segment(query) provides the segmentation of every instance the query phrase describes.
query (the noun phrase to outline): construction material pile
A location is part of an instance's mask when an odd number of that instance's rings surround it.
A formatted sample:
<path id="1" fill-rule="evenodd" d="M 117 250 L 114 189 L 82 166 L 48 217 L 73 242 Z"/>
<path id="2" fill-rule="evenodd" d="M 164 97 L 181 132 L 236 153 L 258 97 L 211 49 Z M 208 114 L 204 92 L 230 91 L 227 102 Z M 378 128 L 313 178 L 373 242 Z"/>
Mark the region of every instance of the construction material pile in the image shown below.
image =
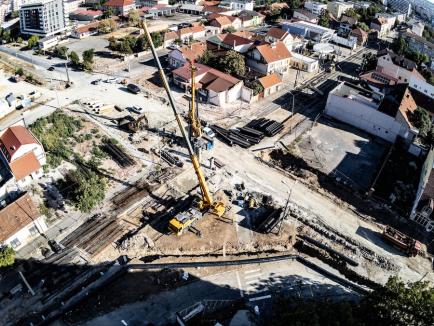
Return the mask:
<path id="1" fill-rule="evenodd" d="M 254 145 L 259 144 L 262 139 L 266 136 L 271 137 L 275 135 L 280 132 L 283 128 L 283 124 L 276 121 L 263 118 L 250 121 L 246 126 L 228 130 L 217 125 L 211 125 L 210 127 L 216 134 L 220 140 L 231 146 L 234 144 L 244 148 L 248 148 Z"/>

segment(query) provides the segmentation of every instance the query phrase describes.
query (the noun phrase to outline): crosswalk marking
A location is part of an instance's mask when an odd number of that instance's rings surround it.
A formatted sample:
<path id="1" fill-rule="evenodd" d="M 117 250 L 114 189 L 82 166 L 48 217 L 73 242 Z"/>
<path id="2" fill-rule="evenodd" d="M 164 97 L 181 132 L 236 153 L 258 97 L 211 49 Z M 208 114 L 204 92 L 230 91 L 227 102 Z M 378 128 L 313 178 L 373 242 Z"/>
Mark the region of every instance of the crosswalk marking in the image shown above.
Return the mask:
<path id="1" fill-rule="evenodd" d="M 239 289 L 240 293 L 240 296 L 243 297 L 244 297 L 244 295 L 240 279 L 238 271 L 236 271 L 236 276 Z"/>
<path id="2" fill-rule="evenodd" d="M 249 274 L 257 272 L 260 272 L 262 270 L 260 269 L 256 269 L 254 270 L 244 271 L 244 274 Z"/>
<path id="3" fill-rule="evenodd" d="M 264 295 L 266 296 L 255 297 L 253 298 L 249 298 L 249 301 L 257 301 L 266 299 L 271 298 L 271 295 Z"/>
<path id="4" fill-rule="evenodd" d="M 244 282 L 247 284 L 251 284 L 256 283 L 259 281 L 256 279 L 255 280 L 251 280 Z"/>

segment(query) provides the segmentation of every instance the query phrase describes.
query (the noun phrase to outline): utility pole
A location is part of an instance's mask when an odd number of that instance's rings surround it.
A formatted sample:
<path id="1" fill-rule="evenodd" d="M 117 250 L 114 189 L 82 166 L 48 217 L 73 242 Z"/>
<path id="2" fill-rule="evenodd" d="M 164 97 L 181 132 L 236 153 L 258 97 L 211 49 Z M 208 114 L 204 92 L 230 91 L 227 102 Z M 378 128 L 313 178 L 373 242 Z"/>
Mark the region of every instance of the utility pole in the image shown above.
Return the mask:
<path id="1" fill-rule="evenodd" d="M 67 62 L 65 62 L 66 75 L 67 79 L 67 83 L 69 86 L 70 82 L 68 67 Z"/>

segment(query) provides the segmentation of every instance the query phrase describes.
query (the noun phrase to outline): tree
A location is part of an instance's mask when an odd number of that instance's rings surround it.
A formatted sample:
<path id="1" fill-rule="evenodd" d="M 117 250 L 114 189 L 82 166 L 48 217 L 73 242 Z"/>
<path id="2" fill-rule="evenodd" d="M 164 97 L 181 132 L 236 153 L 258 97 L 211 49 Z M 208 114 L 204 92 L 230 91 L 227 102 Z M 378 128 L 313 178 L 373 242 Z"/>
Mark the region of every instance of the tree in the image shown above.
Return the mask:
<path id="1" fill-rule="evenodd" d="M 202 55 L 202 56 L 198 58 L 198 62 L 205 65 L 212 67 L 216 67 L 218 63 L 218 61 L 215 55 L 212 51 L 208 50 L 206 50 Z"/>
<path id="2" fill-rule="evenodd" d="M 371 53 L 367 53 L 363 55 L 362 68 L 362 70 L 363 72 L 373 70 L 376 68 L 378 59 L 377 58 L 375 54 Z"/>
<path id="3" fill-rule="evenodd" d="M 152 33 L 151 34 L 151 38 L 153 43 L 155 47 L 156 48 L 160 47 L 163 43 L 164 39 L 163 33 L 159 32 L 154 32 Z"/>
<path id="4" fill-rule="evenodd" d="M 16 41 L 17 43 L 22 44 L 23 42 L 23 41 L 22 37 L 18 37 Z"/>
<path id="5" fill-rule="evenodd" d="M 346 10 L 344 14 L 345 15 L 349 17 L 358 18 L 358 14 L 354 8 L 350 8 Z"/>
<path id="6" fill-rule="evenodd" d="M 232 75 L 243 76 L 245 75 L 246 69 L 244 57 L 239 53 L 235 51 L 231 50 L 226 53 L 226 55 L 221 57 L 219 61 L 219 63 L 222 69 L 227 73 Z"/>
<path id="7" fill-rule="evenodd" d="M 114 51 L 118 50 L 117 49 L 117 43 L 115 37 L 112 36 L 108 39 L 109 43 L 109 49 L 113 50 Z"/>
<path id="8" fill-rule="evenodd" d="M 15 253 L 12 247 L 8 246 L 0 246 L 0 268 L 9 266 L 13 265 L 15 258 Z"/>
<path id="9" fill-rule="evenodd" d="M 93 63 L 94 54 L 94 50 L 92 47 L 91 49 L 85 50 L 83 53 L 83 61 L 86 61 L 90 63 Z"/>
<path id="10" fill-rule="evenodd" d="M 128 20 L 131 25 L 136 26 L 137 24 L 140 20 L 140 15 L 138 10 L 132 10 L 128 12 Z"/>
<path id="11" fill-rule="evenodd" d="M 320 15 L 319 18 L 318 25 L 322 26 L 323 27 L 329 27 L 329 12 L 327 10 L 323 10 Z"/>
<path id="12" fill-rule="evenodd" d="M 102 17 L 104 19 L 111 17 L 113 14 L 113 9 L 109 7 L 108 9 L 103 12 Z"/>
<path id="13" fill-rule="evenodd" d="M 409 116 L 410 120 L 415 126 L 415 127 L 419 129 L 419 135 L 423 138 L 427 137 L 432 127 L 432 124 L 431 119 L 428 112 L 424 109 L 420 107 L 417 107 L 415 111 L 410 115 Z"/>
<path id="14" fill-rule="evenodd" d="M 132 54 L 133 52 L 132 48 L 131 48 L 129 40 L 126 38 L 120 43 L 119 50 L 120 52 L 126 54 Z"/>
<path id="15" fill-rule="evenodd" d="M 408 46 L 405 40 L 401 37 L 399 37 L 393 41 L 392 48 L 394 52 L 400 55 L 402 55 L 407 52 Z"/>
<path id="16" fill-rule="evenodd" d="M 32 35 L 28 40 L 27 47 L 28 49 L 32 49 L 37 45 L 39 40 L 39 36 L 35 35 Z"/>
<path id="17" fill-rule="evenodd" d="M 69 55 L 69 58 L 71 62 L 74 67 L 79 67 L 80 65 L 80 59 L 78 55 L 75 51 L 71 51 Z"/>
<path id="18" fill-rule="evenodd" d="M 258 80 L 254 80 L 253 82 L 247 85 L 247 86 L 253 90 L 253 94 L 254 96 L 258 94 L 263 92 L 264 91 L 264 87 L 262 85 Z"/>
<path id="19" fill-rule="evenodd" d="M 361 29 L 367 32 L 369 31 L 369 27 L 366 23 L 362 22 L 358 22 L 356 25 L 356 27 Z"/>
<path id="20" fill-rule="evenodd" d="M 230 27 L 226 28 L 226 32 L 231 33 L 233 33 L 237 30 L 232 26 L 228 26 Z"/>
<path id="21" fill-rule="evenodd" d="M 64 46 L 60 46 L 62 47 L 56 47 L 53 52 L 54 52 L 54 55 L 62 59 L 67 59 L 67 56 L 68 48 Z"/>
<path id="22" fill-rule="evenodd" d="M 109 19 L 105 19 L 101 20 L 98 26 L 100 32 L 103 33 L 109 33 L 115 31 L 117 28 L 117 24 L 115 20 L 111 18 L 107 18 Z"/>

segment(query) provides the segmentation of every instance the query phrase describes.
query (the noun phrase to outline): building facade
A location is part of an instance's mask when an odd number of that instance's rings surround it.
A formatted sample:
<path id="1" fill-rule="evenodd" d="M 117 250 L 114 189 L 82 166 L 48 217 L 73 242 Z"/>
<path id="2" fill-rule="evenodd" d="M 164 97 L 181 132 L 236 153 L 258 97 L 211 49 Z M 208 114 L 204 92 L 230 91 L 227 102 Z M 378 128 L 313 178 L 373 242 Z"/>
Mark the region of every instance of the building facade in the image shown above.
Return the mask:
<path id="1" fill-rule="evenodd" d="M 343 14 L 349 9 L 353 8 L 355 6 L 351 3 L 341 2 L 334 1 L 332 2 L 328 2 L 327 5 L 327 9 L 336 19 L 340 19 L 342 15 Z"/>
<path id="2" fill-rule="evenodd" d="M 313 14 L 317 15 L 318 16 L 322 13 L 320 12 L 327 10 L 327 4 L 322 3 L 313 1 L 306 1 L 304 4 L 304 8 Z"/>
<path id="3" fill-rule="evenodd" d="M 23 34 L 37 35 L 43 37 L 54 35 L 64 32 L 68 26 L 69 20 L 64 8 L 64 2 L 61 0 L 44 0 L 42 1 L 26 4 L 21 7 L 19 12 L 20 18 L 20 32 Z"/>

